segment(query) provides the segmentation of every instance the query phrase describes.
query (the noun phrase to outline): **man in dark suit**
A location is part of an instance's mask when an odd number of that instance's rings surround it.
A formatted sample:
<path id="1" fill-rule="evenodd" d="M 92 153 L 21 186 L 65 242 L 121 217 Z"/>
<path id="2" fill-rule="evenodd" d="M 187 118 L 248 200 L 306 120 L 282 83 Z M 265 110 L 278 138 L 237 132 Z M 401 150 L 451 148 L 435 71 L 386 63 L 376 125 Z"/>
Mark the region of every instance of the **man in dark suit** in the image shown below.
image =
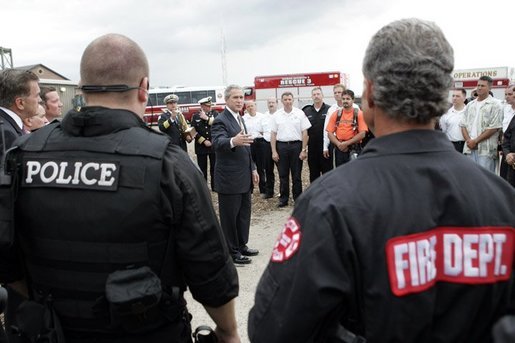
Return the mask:
<path id="1" fill-rule="evenodd" d="M 25 71 L 13 69 L 7 69 L 0 72 L 0 119 L 1 123 L 0 134 L 0 158 L 3 158 L 3 151 L 11 147 L 15 139 L 24 134 L 23 125 L 23 120 L 35 116 L 38 110 L 39 104 L 41 100 L 40 96 L 39 79 L 37 75 L 29 71 Z M 25 298 L 21 295 L 24 288 L 20 282 L 15 282 L 10 284 L 6 288 L 8 292 L 7 307 L 5 318 L 5 323 L 7 328 L 14 321 L 15 311 L 18 306 Z M 0 342 L 6 341 L 4 333 L 0 331 Z M 9 259 L 1 254 L 0 258 L 5 264 Z"/>
<path id="2" fill-rule="evenodd" d="M 243 120 L 239 114 L 243 107 L 244 99 L 242 88 L 235 85 L 229 85 L 225 91 L 226 108 L 214 121 L 211 129 L 213 144 L 216 155 L 216 160 L 214 176 L 214 190 L 218 193 L 220 221 L 234 264 L 249 264 L 251 260 L 248 256 L 258 255 L 258 251 L 247 247 L 249 233 L 251 210 L 251 201 L 252 183 L 257 184 L 259 180 L 256 168 L 251 158 L 250 145 L 253 141 L 252 136 L 247 133 Z"/>
<path id="3" fill-rule="evenodd" d="M 40 101 L 40 89 L 38 83 L 39 79 L 37 75 L 29 71 L 12 69 L 7 69 L 0 72 L 0 119 L 3 123 L 3 128 L 5 140 L 0 139 L 0 156 L 5 142 L 5 149 L 9 148 L 17 137 L 23 135 L 23 120 L 36 115 Z"/>

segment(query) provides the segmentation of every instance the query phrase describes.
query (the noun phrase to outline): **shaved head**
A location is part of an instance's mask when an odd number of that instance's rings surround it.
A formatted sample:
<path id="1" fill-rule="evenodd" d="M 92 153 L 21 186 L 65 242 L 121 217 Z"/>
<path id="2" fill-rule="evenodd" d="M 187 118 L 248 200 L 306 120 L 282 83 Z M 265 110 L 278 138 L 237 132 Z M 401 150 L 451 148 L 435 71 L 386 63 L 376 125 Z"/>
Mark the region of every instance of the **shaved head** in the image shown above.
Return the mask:
<path id="1" fill-rule="evenodd" d="M 80 65 L 81 85 L 109 85 L 122 84 L 130 86 L 138 86 L 143 78 L 149 75 L 149 71 L 148 62 L 144 52 L 134 41 L 125 36 L 117 34 L 107 34 L 96 39 L 88 45 L 83 54 Z"/>

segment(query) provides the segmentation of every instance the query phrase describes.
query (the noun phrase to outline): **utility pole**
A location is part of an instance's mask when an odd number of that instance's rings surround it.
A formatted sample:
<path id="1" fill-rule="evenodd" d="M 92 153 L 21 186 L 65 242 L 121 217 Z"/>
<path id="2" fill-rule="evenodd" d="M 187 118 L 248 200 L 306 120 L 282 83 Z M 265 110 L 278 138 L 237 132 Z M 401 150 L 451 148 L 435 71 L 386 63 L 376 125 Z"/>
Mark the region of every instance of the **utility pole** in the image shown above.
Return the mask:
<path id="1" fill-rule="evenodd" d="M 3 70 L 7 68 L 13 68 L 12 53 L 11 49 L 7 48 L 0 47 L 0 70 Z"/>
<path id="2" fill-rule="evenodd" d="M 227 72 L 226 57 L 225 40 L 225 36 L 223 27 L 223 23 L 221 26 L 221 51 L 222 77 L 222 81 L 224 86 L 227 86 Z"/>

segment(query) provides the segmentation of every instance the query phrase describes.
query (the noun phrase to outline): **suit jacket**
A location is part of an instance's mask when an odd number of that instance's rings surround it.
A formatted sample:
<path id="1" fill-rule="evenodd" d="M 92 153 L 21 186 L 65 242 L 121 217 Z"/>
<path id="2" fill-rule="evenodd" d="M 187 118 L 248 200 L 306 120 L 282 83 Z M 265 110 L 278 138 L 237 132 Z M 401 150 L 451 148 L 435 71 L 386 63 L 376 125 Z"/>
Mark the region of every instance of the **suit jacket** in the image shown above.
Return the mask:
<path id="1" fill-rule="evenodd" d="M 252 160 L 250 146 L 238 146 L 231 149 L 230 140 L 241 131 L 241 127 L 237 121 L 229 111 L 226 109 L 216 117 L 211 128 L 212 141 L 216 156 L 216 160 L 214 172 L 214 190 L 219 193 L 226 194 L 238 194 L 245 193 L 251 190 L 252 184 L 252 171 L 256 169 Z"/>
<path id="2" fill-rule="evenodd" d="M 23 132 L 12 118 L 4 111 L 0 108 L 0 118 L 3 122 L 3 128 L 5 139 L 5 148 L 6 150 L 12 147 L 14 140 L 23 134 Z M 0 132 L 0 156 L 3 155 L 3 142 L 1 138 L 1 130 Z"/>

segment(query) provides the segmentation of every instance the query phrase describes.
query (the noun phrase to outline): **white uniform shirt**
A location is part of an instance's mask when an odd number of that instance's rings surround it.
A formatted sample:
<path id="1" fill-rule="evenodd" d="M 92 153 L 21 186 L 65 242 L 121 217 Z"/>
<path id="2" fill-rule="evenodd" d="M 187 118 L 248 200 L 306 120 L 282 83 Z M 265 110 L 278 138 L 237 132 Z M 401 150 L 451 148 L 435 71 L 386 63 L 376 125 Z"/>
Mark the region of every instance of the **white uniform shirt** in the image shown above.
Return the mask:
<path id="1" fill-rule="evenodd" d="M 263 138 L 268 142 L 270 142 L 271 138 L 271 121 L 273 120 L 272 115 L 272 114 L 268 111 L 263 114 L 263 118 L 261 121 L 261 131 L 263 134 Z"/>
<path id="2" fill-rule="evenodd" d="M 511 105 L 505 105 L 504 110 L 503 120 L 502 125 L 502 129 L 503 133 L 505 132 L 508 127 L 508 126 L 515 114 L 515 111 Z"/>
<path id="3" fill-rule="evenodd" d="M 251 116 L 250 114 L 246 113 L 243 117 L 248 134 L 251 134 L 253 139 L 259 138 L 263 138 L 262 123 L 260 122 L 262 122 L 264 118 L 264 114 L 259 112 L 256 112 L 255 116 Z"/>
<path id="4" fill-rule="evenodd" d="M 277 133 L 277 141 L 283 142 L 298 141 L 302 141 L 302 131 L 310 128 L 311 124 L 309 120 L 303 111 L 297 108 L 293 107 L 291 113 L 286 113 L 283 108 L 279 110 L 272 116 L 271 125 L 271 131 Z"/>
<path id="5" fill-rule="evenodd" d="M 456 142 L 459 141 L 464 141 L 464 138 L 462 134 L 460 124 L 466 107 L 459 111 L 452 107 L 440 118 L 440 126 L 443 132 L 446 134 L 450 141 Z"/>

